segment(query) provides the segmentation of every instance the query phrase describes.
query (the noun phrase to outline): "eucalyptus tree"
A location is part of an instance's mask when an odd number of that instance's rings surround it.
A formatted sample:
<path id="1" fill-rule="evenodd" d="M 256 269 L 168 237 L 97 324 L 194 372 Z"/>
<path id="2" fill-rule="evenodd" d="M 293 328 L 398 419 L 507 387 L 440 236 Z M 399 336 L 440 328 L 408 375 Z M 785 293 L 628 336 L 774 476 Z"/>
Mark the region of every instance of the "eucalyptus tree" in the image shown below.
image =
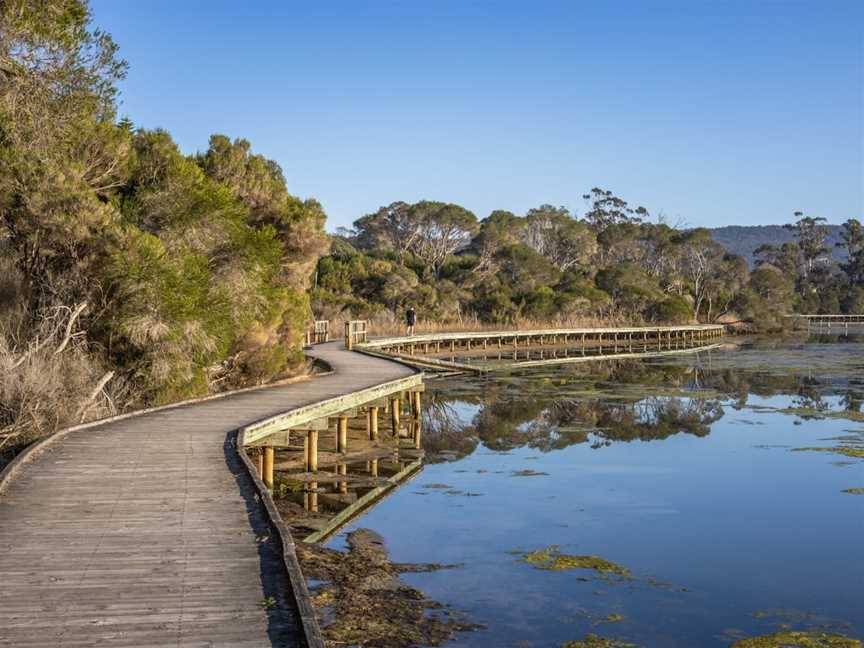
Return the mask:
<path id="1" fill-rule="evenodd" d="M 836 245 L 845 247 L 848 255 L 847 260 L 841 266 L 852 286 L 864 286 L 864 228 L 858 219 L 849 219 L 844 224 L 841 233 L 841 242 Z"/>
<path id="2" fill-rule="evenodd" d="M 410 246 L 410 250 L 425 263 L 432 275 L 438 277 L 441 269 L 449 256 L 458 250 L 467 247 L 473 237 L 480 228 L 475 215 L 463 207 L 455 204 L 431 201 L 421 201 L 411 206 L 409 211 L 413 222 L 417 224 L 417 234 Z"/>
<path id="3" fill-rule="evenodd" d="M 806 282 L 812 272 L 815 265 L 819 260 L 824 260 L 829 251 L 825 244 L 828 229 L 825 225 L 826 219 L 822 217 L 816 217 L 804 216 L 803 212 L 797 211 L 793 213 L 797 221 L 783 226 L 793 232 L 797 240 L 798 245 L 801 251 L 803 265 L 801 271 L 803 282 Z"/>
<path id="4" fill-rule="evenodd" d="M 530 247 L 551 261 L 559 270 L 564 271 L 587 266 L 597 251 L 597 240 L 593 231 L 584 223 L 574 219 L 568 210 L 563 207 L 556 208 L 550 205 L 541 205 L 540 207 L 529 210 L 525 217 L 525 225 L 522 231 L 523 242 Z"/>

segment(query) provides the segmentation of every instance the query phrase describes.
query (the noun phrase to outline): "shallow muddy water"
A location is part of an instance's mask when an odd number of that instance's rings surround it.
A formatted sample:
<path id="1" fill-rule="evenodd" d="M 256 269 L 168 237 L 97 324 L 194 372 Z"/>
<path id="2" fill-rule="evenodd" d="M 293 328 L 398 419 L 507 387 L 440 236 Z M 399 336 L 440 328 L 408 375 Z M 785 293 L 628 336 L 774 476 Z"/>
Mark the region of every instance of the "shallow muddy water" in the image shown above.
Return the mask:
<path id="1" fill-rule="evenodd" d="M 428 457 L 422 472 L 329 542 L 329 548 L 344 549 L 346 534 L 361 527 L 374 530 L 385 539 L 392 561 L 459 565 L 455 568 L 402 576 L 412 586 L 486 628 L 458 634 L 447 646 L 556 646 L 594 634 L 649 648 L 721 648 L 748 637 L 786 630 L 815 630 L 864 639 L 864 337 L 823 337 L 802 341 L 743 341 L 723 349 L 692 355 L 551 367 L 489 377 L 456 376 L 427 382 L 423 441 Z"/>

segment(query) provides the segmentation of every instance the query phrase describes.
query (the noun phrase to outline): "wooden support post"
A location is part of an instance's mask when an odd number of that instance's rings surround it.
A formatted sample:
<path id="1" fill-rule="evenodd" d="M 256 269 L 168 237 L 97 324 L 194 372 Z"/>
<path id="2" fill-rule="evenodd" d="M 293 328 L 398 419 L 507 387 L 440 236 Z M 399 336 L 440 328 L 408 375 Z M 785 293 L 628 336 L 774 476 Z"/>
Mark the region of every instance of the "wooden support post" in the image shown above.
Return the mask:
<path id="1" fill-rule="evenodd" d="M 272 489 L 274 484 L 274 471 L 275 451 L 273 447 L 265 447 L 264 450 L 263 473 L 263 480 L 268 489 Z"/>
<path id="2" fill-rule="evenodd" d="M 259 449 L 256 454 L 256 469 L 258 477 L 263 480 L 263 475 L 264 455 L 263 450 Z"/>
<path id="3" fill-rule="evenodd" d="M 422 427 L 421 420 L 418 418 L 413 421 L 413 435 L 414 445 L 415 449 L 421 449 L 422 441 L 422 434 L 421 429 Z"/>
<path id="4" fill-rule="evenodd" d="M 373 441 L 378 439 L 378 406 L 372 406 L 368 408 L 367 428 L 369 435 L 369 439 Z"/>
<path id="5" fill-rule="evenodd" d="M 347 416 L 339 416 L 338 420 L 337 435 L 337 453 L 347 453 L 347 440 L 348 418 Z"/>
<path id="6" fill-rule="evenodd" d="M 421 400 L 422 396 L 420 391 L 413 391 L 415 392 L 410 392 L 411 396 L 411 400 L 412 414 L 415 418 L 419 419 L 421 415 Z"/>
<path id="7" fill-rule="evenodd" d="M 370 461 L 370 475 L 374 477 L 378 477 L 378 461 L 380 461 L 376 458 Z"/>
<path id="8" fill-rule="evenodd" d="M 317 472 L 318 468 L 318 430 L 307 430 L 306 457 L 306 472 Z"/>

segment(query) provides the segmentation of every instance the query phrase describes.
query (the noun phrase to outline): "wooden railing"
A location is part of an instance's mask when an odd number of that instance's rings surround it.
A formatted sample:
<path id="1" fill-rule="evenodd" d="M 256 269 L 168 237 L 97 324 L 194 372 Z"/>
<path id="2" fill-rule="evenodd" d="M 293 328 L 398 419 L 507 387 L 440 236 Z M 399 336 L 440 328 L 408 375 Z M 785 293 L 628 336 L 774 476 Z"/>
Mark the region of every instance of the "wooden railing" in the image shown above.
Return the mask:
<path id="1" fill-rule="evenodd" d="M 350 320 L 345 322 L 345 348 L 349 350 L 353 349 L 354 344 L 359 343 L 364 343 L 368 342 L 367 320 Z"/>
<path id="2" fill-rule="evenodd" d="M 830 329 L 832 325 L 836 326 L 841 325 L 848 329 L 849 324 L 864 324 L 864 314 L 795 314 L 787 316 L 789 319 L 806 321 L 808 328 L 813 325 Z"/>
<path id="3" fill-rule="evenodd" d="M 329 320 L 315 320 L 313 326 L 313 327 L 306 331 L 306 346 L 327 342 L 329 341 Z"/>

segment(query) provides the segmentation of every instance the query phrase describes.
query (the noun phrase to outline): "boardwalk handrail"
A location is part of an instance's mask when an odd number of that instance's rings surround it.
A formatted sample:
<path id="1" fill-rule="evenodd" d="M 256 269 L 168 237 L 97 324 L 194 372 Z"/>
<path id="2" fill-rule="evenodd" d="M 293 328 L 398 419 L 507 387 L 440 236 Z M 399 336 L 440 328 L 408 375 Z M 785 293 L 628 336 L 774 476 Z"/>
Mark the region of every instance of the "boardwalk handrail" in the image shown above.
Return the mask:
<path id="1" fill-rule="evenodd" d="M 705 324 L 701 325 L 621 327 L 602 327 L 571 328 L 466 332 L 449 332 L 422 334 L 417 335 L 371 339 L 363 343 L 356 343 L 359 348 L 377 348 L 401 345 L 470 340 L 516 339 L 555 336 L 596 335 L 616 334 L 620 335 L 649 333 L 705 333 L 710 332 L 718 334 L 725 332 L 725 325 Z"/>
<path id="2" fill-rule="evenodd" d="M 814 320 L 858 322 L 864 322 L 864 314 L 792 314 L 784 316 L 788 319 L 804 319 L 810 321 Z"/>
<path id="3" fill-rule="evenodd" d="M 306 342 L 307 346 L 324 343 L 329 341 L 329 320 L 315 320 L 312 327 L 306 331 Z"/>
<path id="4" fill-rule="evenodd" d="M 350 320 L 345 322 L 345 349 L 352 350 L 355 344 L 368 342 L 368 324 L 366 320 Z"/>

